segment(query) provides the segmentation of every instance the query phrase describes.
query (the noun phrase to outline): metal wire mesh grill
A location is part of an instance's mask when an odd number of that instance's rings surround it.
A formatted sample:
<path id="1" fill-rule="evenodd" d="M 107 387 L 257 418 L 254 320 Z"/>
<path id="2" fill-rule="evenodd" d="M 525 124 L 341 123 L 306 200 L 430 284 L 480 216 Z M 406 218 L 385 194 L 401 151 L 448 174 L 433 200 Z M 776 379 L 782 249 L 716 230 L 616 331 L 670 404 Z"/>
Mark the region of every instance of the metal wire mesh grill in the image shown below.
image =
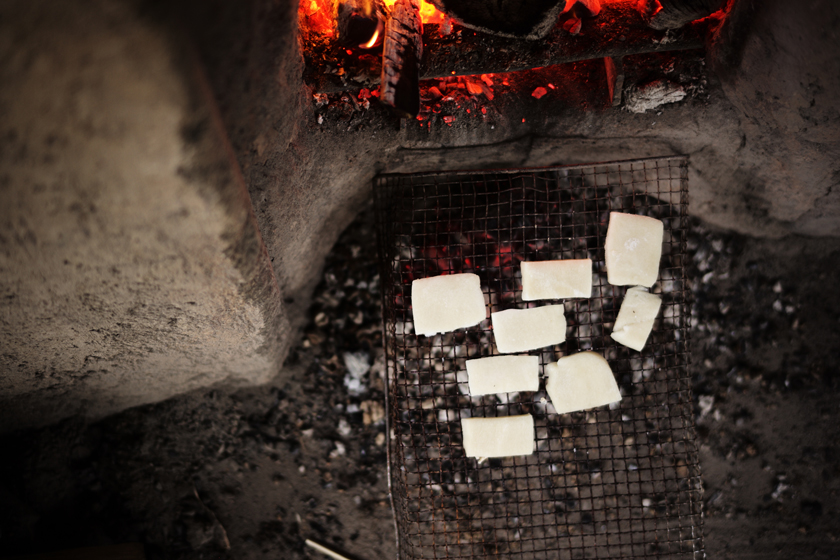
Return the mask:
<path id="1" fill-rule="evenodd" d="M 687 215 L 687 164 L 684 158 L 657 159 L 547 169 L 381 176 L 374 187 L 380 251 L 390 424 L 389 456 L 392 493 L 401 555 L 406 559 L 435 558 L 703 558 L 700 480 L 687 366 L 689 359 L 689 291 L 685 275 Z M 468 391 L 465 360 L 499 354 L 493 341 L 489 312 L 558 302 L 522 302 L 519 261 L 586 258 L 593 259 L 593 298 L 562 300 L 568 324 L 566 342 L 530 353 L 540 357 L 541 375 L 545 364 L 579 351 L 594 350 L 608 359 L 624 396 L 619 405 L 559 416 L 547 400 L 543 380 L 539 392 L 471 397 Z M 663 296 L 663 305 L 645 349 L 640 353 L 616 344 L 609 335 L 626 288 L 608 285 L 604 265 L 604 243 L 610 210 L 647 215 L 663 220 L 665 229 L 660 276 L 652 291 Z M 488 319 L 474 327 L 432 337 L 414 336 L 411 320 L 411 280 L 459 271 L 479 274 L 488 304 Z M 530 456 L 478 461 L 463 454 L 460 418 L 532 413 L 536 427 L 536 452 Z"/>

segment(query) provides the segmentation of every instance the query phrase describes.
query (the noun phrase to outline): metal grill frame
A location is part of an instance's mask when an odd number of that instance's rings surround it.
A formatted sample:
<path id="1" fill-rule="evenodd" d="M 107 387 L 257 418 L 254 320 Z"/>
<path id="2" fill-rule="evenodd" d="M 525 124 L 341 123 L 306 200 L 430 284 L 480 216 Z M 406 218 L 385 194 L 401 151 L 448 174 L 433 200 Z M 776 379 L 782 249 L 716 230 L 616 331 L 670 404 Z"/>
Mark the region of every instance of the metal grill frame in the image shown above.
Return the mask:
<path id="1" fill-rule="evenodd" d="M 389 477 L 400 554 L 404 558 L 530 558 L 704 558 L 700 474 L 689 376 L 690 288 L 685 274 L 688 219 L 687 159 L 681 156 L 599 164 L 512 170 L 383 175 L 373 181 L 381 275 L 387 386 Z M 411 280 L 448 272 L 474 272 L 480 275 L 490 311 L 563 303 L 568 323 L 566 343 L 528 353 L 540 356 L 541 388 L 540 392 L 470 398 L 466 384 L 465 359 L 496 354 L 489 317 L 478 326 L 432 337 L 416 336 L 409 326 Z M 661 218 L 666 225 L 660 276 L 651 291 L 663 296 L 663 304 L 647 346 L 640 354 L 616 343 L 608 336 L 626 289 L 607 284 L 604 263 L 604 244 L 610 211 L 621 211 Z M 585 350 L 596 350 L 608 359 L 624 396 L 619 405 L 558 416 L 546 401 L 543 366 L 562 356 Z M 513 415 L 532 412 L 538 433 L 535 454 L 480 462 L 463 456 L 460 417 Z M 593 298 L 523 303 L 518 261 L 590 257 L 593 261 Z"/>

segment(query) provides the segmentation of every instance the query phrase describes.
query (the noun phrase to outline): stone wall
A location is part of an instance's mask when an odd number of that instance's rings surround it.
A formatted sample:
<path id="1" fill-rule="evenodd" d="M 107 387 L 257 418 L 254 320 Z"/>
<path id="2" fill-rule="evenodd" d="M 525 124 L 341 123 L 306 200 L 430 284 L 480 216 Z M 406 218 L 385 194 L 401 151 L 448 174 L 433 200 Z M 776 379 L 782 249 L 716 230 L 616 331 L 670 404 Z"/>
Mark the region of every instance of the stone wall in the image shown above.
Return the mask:
<path id="1" fill-rule="evenodd" d="M 252 210 L 248 194 L 200 68 L 176 34 L 143 11 L 140 3 L 89 0 L 77 3 L 45 2 L 3 3 L 0 13 L 0 329 L 0 430 L 42 424 L 77 413 L 96 417 L 200 387 L 226 382 L 261 382 L 278 374 L 290 337 L 278 288 Z"/>

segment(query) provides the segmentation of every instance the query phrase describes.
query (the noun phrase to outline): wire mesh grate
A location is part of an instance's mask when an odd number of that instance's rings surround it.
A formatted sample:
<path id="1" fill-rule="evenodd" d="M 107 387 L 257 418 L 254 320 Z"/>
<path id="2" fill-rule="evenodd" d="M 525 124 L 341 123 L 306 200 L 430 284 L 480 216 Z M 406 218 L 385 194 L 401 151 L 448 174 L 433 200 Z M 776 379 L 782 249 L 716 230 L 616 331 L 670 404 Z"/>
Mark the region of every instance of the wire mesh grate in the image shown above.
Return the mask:
<path id="1" fill-rule="evenodd" d="M 687 161 L 677 157 L 605 164 L 526 170 L 388 175 L 377 178 L 374 186 L 381 269 L 388 388 L 389 466 L 400 553 L 406 559 L 445 558 L 623 558 L 703 558 L 700 477 L 687 366 L 689 359 L 689 289 L 685 275 L 687 219 Z M 593 261 L 593 298 L 563 300 L 568 326 L 564 344 L 529 352 L 540 357 L 541 391 L 470 397 L 467 384 L 465 360 L 499 354 L 493 342 L 489 311 L 544 305 L 557 302 L 522 302 L 519 262 L 590 257 Z M 645 349 L 640 353 L 616 344 L 609 335 L 626 288 L 608 285 L 604 263 L 604 243 L 610 210 L 661 218 L 665 226 L 660 276 L 652 291 L 663 296 L 663 305 Z M 413 335 L 410 284 L 415 278 L 470 271 L 480 276 L 488 307 L 488 318 L 477 326 L 431 337 Z M 599 352 L 609 361 L 624 397 L 619 405 L 558 416 L 547 399 L 542 378 L 544 364 L 585 349 Z M 460 418 L 526 414 L 534 415 L 537 442 L 534 455 L 483 461 L 464 457 Z"/>

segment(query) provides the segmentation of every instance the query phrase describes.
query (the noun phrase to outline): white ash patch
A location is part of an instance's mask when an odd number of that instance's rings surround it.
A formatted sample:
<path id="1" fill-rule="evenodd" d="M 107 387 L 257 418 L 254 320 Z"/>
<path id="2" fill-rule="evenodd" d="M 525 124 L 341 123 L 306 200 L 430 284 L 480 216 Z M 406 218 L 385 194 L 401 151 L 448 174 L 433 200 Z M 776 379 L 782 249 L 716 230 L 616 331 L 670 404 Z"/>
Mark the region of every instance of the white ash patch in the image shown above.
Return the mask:
<path id="1" fill-rule="evenodd" d="M 365 352 L 360 351 L 358 352 L 345 352 L 343 355 L 344 362 L 347 372 L 344 378 L 344 384 L 350 395 L 358 396 L 367 392 L 368 388 L 367 382 L 365 376 L 371 368 L 369 355 Z"/>
<path id="2" fill-rule="evenodd" d="M 657 80 L 642 86 L 631 86 L 625 92 L 625 106 L 628 111 L 639 114 L 653 110 L 663 105 L 678 102 L 686 97 L 686 90 L 680 85 L 667 80 Z"/>

